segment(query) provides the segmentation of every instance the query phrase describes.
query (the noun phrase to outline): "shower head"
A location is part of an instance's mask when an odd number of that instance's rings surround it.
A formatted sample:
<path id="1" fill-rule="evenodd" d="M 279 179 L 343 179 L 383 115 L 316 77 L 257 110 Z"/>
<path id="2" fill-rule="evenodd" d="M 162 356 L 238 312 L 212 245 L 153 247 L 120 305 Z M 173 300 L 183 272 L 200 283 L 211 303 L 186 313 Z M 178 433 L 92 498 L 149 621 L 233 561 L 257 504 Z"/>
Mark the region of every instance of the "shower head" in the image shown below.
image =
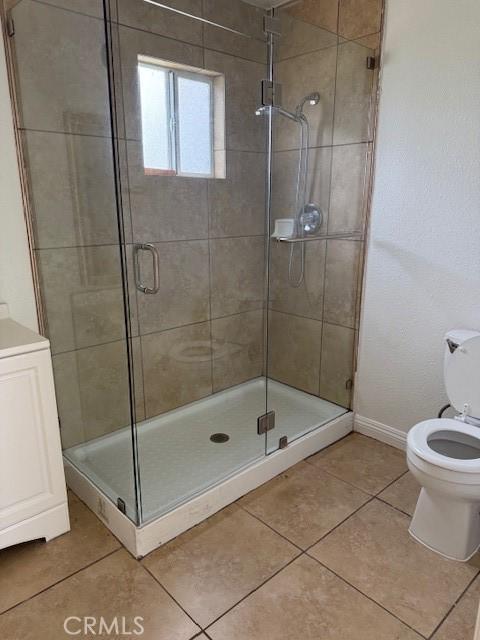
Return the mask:
<path id="1" fill-rule="evenodd" d="M 296 114 L 302 114 L 304 106 L 308 103 L 311 107 L 317 105 L 320 101 L 321 96 L 318 92 L 314 92 L 309 94 L 303 98 L 296 108 Z"/>
<path id="2" fill-rule="evenodd" d="M 259 116 L 268 114 L 268 111 L 269 107 L 265 106 L 260 106 L 262 107 L 258 107 L 255 112 L 255 115 Z"/>

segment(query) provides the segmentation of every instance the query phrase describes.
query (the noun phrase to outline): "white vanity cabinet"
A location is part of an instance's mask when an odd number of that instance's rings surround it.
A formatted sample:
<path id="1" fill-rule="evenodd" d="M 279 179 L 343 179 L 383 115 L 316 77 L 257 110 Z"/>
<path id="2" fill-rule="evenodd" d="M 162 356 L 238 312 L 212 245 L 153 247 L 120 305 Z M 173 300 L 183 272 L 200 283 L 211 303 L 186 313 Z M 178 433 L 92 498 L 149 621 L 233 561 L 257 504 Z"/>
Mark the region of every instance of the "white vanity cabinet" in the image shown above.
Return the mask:
<path id="1" fill-rule="evenodd" d="M 50 539 L 70 530 L 66 490 L 49 344 L 48 340 L 29 330 L 8 318 L 0 319 L 0 549 L 17 543 L 40 538 Z"/>

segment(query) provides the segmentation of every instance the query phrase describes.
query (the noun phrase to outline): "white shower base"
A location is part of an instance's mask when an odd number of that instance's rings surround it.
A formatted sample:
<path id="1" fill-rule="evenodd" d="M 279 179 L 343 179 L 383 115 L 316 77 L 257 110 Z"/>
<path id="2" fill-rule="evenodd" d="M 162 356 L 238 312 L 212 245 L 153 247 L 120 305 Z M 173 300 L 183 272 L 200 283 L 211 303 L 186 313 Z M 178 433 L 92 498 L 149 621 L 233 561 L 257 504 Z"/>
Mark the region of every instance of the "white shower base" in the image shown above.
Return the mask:
<path id="1" fill-rule="evenodd" d="M 137 434 L 143 525 L 137 528 L 131 521 L 135 519 L 132 460 L 132 435 L 129 427 L 64 451 L 68 483 L 106 523 L 135 556 L 143 555 L 290 466 L 341 437 L 351 430 L 351 415 L 342 407 L 268 379 L 268 400 L 265 404 L 265 378 L 259 378 L 138 424 Z M 257 434 L 257 418 L 267 410 L 275 410 L 277 426 L 266 436 Z M 213 443 L 209 437 L 216 432 L 226 433 L 230 439 L 224 444 Z M 289 447 L 277 452 L 279 439 L 282 435 L 288 437 Z M 115 506 L 119 497 L 125 501 L 128 519 Z M 123 534 L 111 526 L 113 521 L 133 530 Z M 275 458 L 274 465 L 258 474 L 259 468 Z M 163 534 L 157 540 L 155 530 L 159 524 Z M 225 500 L 233 489 L 234 498 Z"/>

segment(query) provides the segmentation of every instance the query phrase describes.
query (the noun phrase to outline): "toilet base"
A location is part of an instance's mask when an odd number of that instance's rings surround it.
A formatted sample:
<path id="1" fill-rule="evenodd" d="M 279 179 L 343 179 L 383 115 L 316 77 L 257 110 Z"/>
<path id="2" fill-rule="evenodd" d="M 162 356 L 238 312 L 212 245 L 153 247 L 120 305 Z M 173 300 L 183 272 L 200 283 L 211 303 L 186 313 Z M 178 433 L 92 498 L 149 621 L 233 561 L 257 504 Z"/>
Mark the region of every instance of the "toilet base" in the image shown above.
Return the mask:
<path id="1" fill-rule="evenodd" d="M 459 561 L 467 561 L 476 553 L 480 546 L 480 502 L 468 502 L 449 497 L 423 487 L 420 494 L 409 530 L 410 535 L 417 541 L 434 551 L 447 558 Z"/>

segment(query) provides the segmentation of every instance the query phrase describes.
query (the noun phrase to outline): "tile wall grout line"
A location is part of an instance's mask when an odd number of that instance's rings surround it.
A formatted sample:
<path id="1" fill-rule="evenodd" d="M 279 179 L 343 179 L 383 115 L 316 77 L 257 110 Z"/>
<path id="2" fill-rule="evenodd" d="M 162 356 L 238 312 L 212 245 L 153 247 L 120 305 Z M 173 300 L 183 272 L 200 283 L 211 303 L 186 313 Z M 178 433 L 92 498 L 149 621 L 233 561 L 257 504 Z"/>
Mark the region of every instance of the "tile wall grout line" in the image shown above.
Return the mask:
<path id="1" fill-rule="evenodd" d="M 347 38 L 338 33 L 339 25 L 339 10 L 337 10 L 337 31 L 335 32 L 297 17 L 292 17 L 293 20 L 312 27 L 321 31 L 324 31 L 343 40 L 337 44 L 355 43 L 368 49 L 372 49 L 357 41 L 371 36 L 378 35 L 380 31 L 371 32 L 355 38 Z M 115 20 L 111 21 L 117 25 L 138 30 L 151 35 L 155 35 L 169 39 L 196 47 L 201 47 L 219 53 L 224 53 L 222 50 L 212 49 L 206 46 L 204 38 L 205 23 L 202 23 L 202 45 L 193 44 L 189 41 L 183 40 L 143 29 L 120 22 L 117 7 L 117 15 Z M 59 5 L 54 2 L 49 2 L 45 0 L 35 0 L 40 4 L 69 13 L 101 21 L 103 20 L 103 16 L 96 16 L 92 14 L 79 11 Z M 258 43 L 266 45 L 266 41 L 258 37 L 252 36 L 252 39 Z M 261 63 L 256 60 L 248 58 L 243 58 L 234 54 L 227 54 L 244 60 Z M 185 18 L 194 21 L 196 16 L 189 17 Z M 202 15 L 197 17 L 205 17 L 202 10 Z"/>
<path id="2" fill-rule="evenodd" d="M 321 396 L 322 364 L 324 360 L 323 355 L 325 332 L 325 312 L 327 307 L 326 303 L 327 291 L 327 271 L 329 243 L 325 240 L 325 251 L 323 261 L 323 276 L 322 299 L 322 319 L 320 349 L 318 365 L 319 366 L 318 395 Z M 338 47 L 339 11 L 340 2 L 337 5 L 337 41 L 335 61 L 335 77 L 333 89 L 332 122 L 331 142 L 333 146 L 335 135 L 335 119 L 337 98 L 338 68 L 339 51 Z M 332 148 L 330 155 L 329 187 L 328 208 L 326 231 L 328 236 L 330 224 L 332 199 L 333 171 L 334 154 Z M 351 405 L 351 400 L 347 403 Z"/>
<path id="3" fill-rule="evenodd" d="M 207 322 L 221 320 L 255 312 L 262 311 L 264 307 L 257 307 L 249 310 L 237 312 L 235 313 L 223 316 L 218 316 L 182 325 L 171 327 L 165 329 L 143 333 L 132 334 L 132 339 L 139 339 L 143 337 L 166 333 L 175 330 L 202 324 L 206 324 Z M 97 343 L 65 350 L 52 352 L 52 357 L 74 353 L 89 349 L 92 349 L 117 343 L 124 343 L 125 339 L 125 336 L 121 336 L 111 341 Z M 257 376 L 253 379 L 263 376 Z"/>
<path id="4" fill-rule="evenodd" d="M 310 150 L 317 150 L 334 149 L 338 147 L 345 147 L 365 145 L 366 146 L 372 144 L 373 140 L 359 140 L 361 141 L 356 141 L 337 143 L 324 144 L 308 146 Z M 277 154 L 299 152 L 299 147 L 286 148 L 276 149 L 275 152 Z"/>
<path id="5" fill-rule="evenodd" d="M 20 606 L 26 603 L 49 590 L 81 572 L 90 568 L 99 562 L 100 562 L 118 552 L 126 549 L 122 543 L 112 534 L 112 535 L 119 544 L 119 547 L 111 551 L 97 559 L 89 563 L 77 570 L 67 575 L 25 599 L 0 612 L 0 619 L 3 614 L 7 613 Z M 68 535 L 69 531 L 62 535 Z M 94 514 L 97 518 L 96 514 Z"/>
<path id="6" fill-rule="evenodd" d="M 210 346 L 210 393 L 209 397 L 213 396 L 215 392 L 214 377 L 214 363 L 213 340 L 212 296 L 213 280 L 212 257 L 211 220 L 211 183 L 207 179 L 205 188 L 206 190 L 207 235 L 208 265 L 208 316 L 209 322 L 208 326 Z M 201 28 L 202 54 L 202 63 L 204 70 L 206 67 L 206 32 L 207 26 L 205 22 L 200 22 Z M 205 19 L 205 2 L 202 0 L 200 6 L 201 17 Z M 226 118 L 223 124 L 224 142 L 225 145 L 227 136 Z M 227 171 L 227 156 L 225 151 L 225 172 Z M 227 173 L 225 173 L 225 181 L 228 181 Z"/>
<path id="7" fill-rule="evenodd" d="M 167 35 L 158 33 L 136 26 L 131 25 L 118 21 L 111 21 L 120 28 L 127 29 L 148 35 L 186 45 L 194 49 L 202 49 L 205 51 L 223 55 L 256 65 L 262 66 L 266 66 L 266 63 L 260 61 L 252 58 L 248 58 L 223 50 L 205 46 L 202 44 L 195 44 L 190 41 L 184 40 Z M 252 37 L 252 40 L 261 44 L 265 44 L 265 49 L 267 45 L 265 41 Z"/>
<path id="8" fill-rule="evenodd" d="M 206 187 L 207 205 L 207 234 L 208 238 L 207 242 L 208 250 L 208 304 L 209 326 L 210 350 L 210 373 L 211 395 L 215 394 L 214 387 L 214 364 L 213 341 L 213 328 L 212 305 L 213 274 L 212 259 L 212 238 L 210 238 L 211 220 L 211 195 L 209 182 L 207 181 Z M 203 56 L 205 60 L 205 49 L 203 49 Z M 204 27 L 203 25 L 202 33 L 204 33 Z"/>
<path id="9" fill-rule="evenodd" d="M 130 289 L 127 285 L 131 284 L 135 305 L 132 318 L 132 311 L 129 303 L 129 320 L 130 330 L 135 320 L 136 332 L 129 336 L 131 352 L 131 364 L 133 371 L 133 400 L 135 406 L 131 408 L 136 421 L 130 427 L 135 430 L 139 421 L 136 408 L 137 403 L 140 399 L 143 407 L 143 421 L 147 415 L 145 384 L 145 372 L 142 342 L 140 328 L 140 310 L 137 289 L 133 281 L 129 283 L 130 278 L 134 280 L 134 267 L 132 263 L 129 273 L 129 257 L 135 258 L 130 253 L 133 244 L 134 230 L 133 211 L 131 193 L 131 182 L 128 144 L 126 139 L 118 145 L 119 153 L 122 148 L 123 161 L 118 168 L 120 181 L 120 193 L 122 205 L 122 218 L 125 225 L 125 211 L 123 211 L 123 188 L 127 187 L 127 200 L 125 204 L 128 208 L 128 220 L 132 244 L 124 242 L 126 269 L 125 275 L 127 291 Z M 122 50 L 120 44 L 120 34 L 117 26 L 114 32 L 118 50 L 117 60 L 119 75 L 119 93 L 121 113 L 121 123 L 125 136 L 127 129 L 124 86 L 124 79 L 122 59 Z M 135 452 L 138 465 L 138 476 L 141 489 L 142 469 L 139 453 L 132 450 L 132 461 L 135 462 Z M 135 382 L 136 368 L 141 376 L 141 386 L 142 398 L 138 399 L 137 383 Z M 133 342 L 134 338 L 138 338 L 138 343 L 140 362 L 137 367 Z M 142 506 L 135 505 L 136 511 L 142 513 Z M 118 18 L 118 1 L 115 2 L 116 17 Z M 115 62 L 115 52 L 112 44 L 112 57 Z M 122 172 L 125 172 L 125 185 L 122 180 Z M 115 113 L 118 119 L 117 105 L 114 104 Z M 128 327 L 124 328 L 128 337 Z"/>
<path id="10" fill-rule="evenodd" d="M 278 310 L 274 308 L 270 308 L 269 311 L 274 313 L 286 315 L 296 318 L 307 320 L 311 320 L 317 322 L 321 324 L 325 324 L 350 330 L 351 331 L 355 331 L 355 329 L 349 326 L 316 318 L 314 318 L 295 313 L 283 311 Z"/>
<path id="11" fill-rule="evenodd" d="M 162 245 L 166 244 L 183 243 L 206 242 L 209 240 L 217 240 L 217 241 L 242 239 L 263 238 L 264 234 L 254 234 L 252 235 L 220 236 L 193 238 L 183 238 L 168 240 L 148 240 L 154 244 Z M 34 252 L 79 249 L 90 249 L 110 247 L 111 248 L 118 247 L 118 242 L 108 242 L 104 243 L 75 245 L 68 245 L 45 247 L 36 247 Z M 144 241 L 140 241 L 125 242 L 125 246 L 131 247 Z"/>
<path id="12" fill-rule="evenodd" d="M 65 12 L 103 22 L 105 17 L 102 15 L 97 16 L 90 13 L 81 12 L 74 9 L 64 7 L 52 1 L 50 2 L 42 0 L 35 0 L 38 4 L 49 7 Z"/>
<path id="13" fill-rule="evenodd" d="M 239 55 L 230 53 L 223 50 L 213 48 L 205 46 L 204 39 L 204 23 L 202 23 L 202 31 L 201 44 L 193 43 L 189 40 L 183 40 L 167 34 L 158 33 L 136 26 L 119 21 L 119 14 L 115 19 L 110 21 L 119 29 L 121 27 L 144 33 L 152 36 L 156 36 L 167 40 L 171 40 L 198 49 L 205 49 L 217 53 L 223 54 L 256 64 L 262 65 L 262 62 L 251 58 L 247 58 Z M 78 11 L 58 5 L 53 2 L 48 2 L 41 0 L 34 0 L 39 4 L 68 13 L 103 22 L 104 16 L 98 16 Z M 264 44 L 266 48 L 266 43 L 263 39 L 251 36 L 252 40 L 260 44 Z M 191 17 L 185 16 L 185 20 L 189 20 L 193 21 L 204 16 L 193 16 Z"/>
<path id="14" fill-rule="evenodd" d="M 296 60 L 299 58 L 308 56 L 337 47 L 341 44 L 338 40 L 337 36 L 337 42 L 317 48 L 307 50 L 307 51 L 289 56 L 280 58 L 274 61 L 276 65 L 289 61 Z"/>
<path id="15" fill-rule="evenodd" d="M 108 141 L 113 136 L 106 134 L 89 133 L 80 131 L 70 131 L 47 129 L 40 129 L 32 127 L 22 126 L 17 126 L 18 132 L 68 136 L 77 137 L 97 138 Z M 364 145 L 368 145 L 373 143 L 373 139 L 365 139 L 365 140 L 334 143 L 319 145 L 313 145 L 309 147 L 310 150 L 319 149 L 326 149 L 340 147 Z M 225 149 L 227 152 L 260 155 L 266 155 L 265 150 L 249 149 L 245 149 L 230 147 L 227 142 Z M 134 138 L 127 136 L 117 136 L 118 140 L 125 143 L 135 143 L 142 144 L 141 138 Z M 278 154 L 299 151 L 298 147 L 290 147 L 283 149 L 276 149 L 274 153 Z M 195 178 L 195 179 L 208 181 L 213 180 L 218 180 L 218 178 Z M 38 2 L 39 0 L 32 0 Z"/>

